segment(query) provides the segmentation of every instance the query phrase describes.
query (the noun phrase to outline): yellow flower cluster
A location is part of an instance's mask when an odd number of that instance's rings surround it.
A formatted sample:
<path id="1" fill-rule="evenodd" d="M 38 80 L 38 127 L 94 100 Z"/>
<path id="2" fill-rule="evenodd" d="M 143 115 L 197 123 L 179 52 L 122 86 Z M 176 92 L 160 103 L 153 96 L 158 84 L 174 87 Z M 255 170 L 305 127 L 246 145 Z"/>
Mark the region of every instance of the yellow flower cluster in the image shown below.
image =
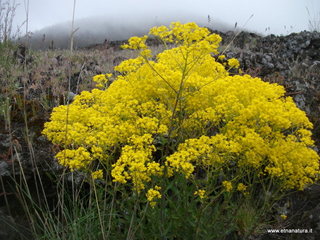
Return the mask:
<path id="1" fill-rule="evenodd" d="M 246 187 L 246 185 L 242 183 L 238 183 L 237 187 L 237 191 L 241 192 L 242 194 L 247 195 L 249 194 L 248 187 L 247 185 Z"/>
<path id="2" fill-rule="evenodd" d="M 170 177 L 176 174 L 183 174 L 188 178 L 199 168 L 212 171 L 230 167 L 248 169 L 259 174 L 279 179 L 284 188 L 302 188 L 307 184 L 312 183 L 319 172 L 319 155 L 312 149 L 313 143 L 310 130 L 312 126 L 305 113 L 298 109 L 290 97 L 286 97 L 284 88 L 276 84 L 271 84 L 248 75 L 238 76 L 230 76 L 224 65 L 219 60 L 224 60 L 222 56 L 216 58 L 221 37 L 193 23 L 172 23 L 169 28 L 164 26 L 152 28 L 149 33 L 159 38 L 166 44 L 173 43 L 177 46 L 164 51 L 153 58 L 151 50 L 146 44 L 147 36 L 131 38 L 125 48 L 140 49 L 141 53 L 139 57 L 124 61 L 114 69 L 122 73 L 109 85 L 110 74 L 94 76 L 95 81 L 106 89 L 94 89 L 90 92 L 84 91 L 76 97 L 72 103 L 67 106 L 60 106 L 54 109 L 51 116 L 51 121 L 46 123 L 43 132 L 54 144 L 58 144 L 63 150 L 55 155 L 59 162 L 72 170 L 79 169 L 91 170 L 93 161 L 98 161 L 107 167 L 116 182 L 133 184 L 134 189 L 140 192 L 155 179 L 159 177 Z M 232 68 L 239 68 L 239 62 L 235 59 L 228 59 L 228 65 Z M 229 185 L 224 184 L 227 190 L 231 190 Z"/>
<path id="3" fill-rule="evenodd" d="M 167 164 L 177 172 L 182 172 L 188 177 L 192 174 L 196 165 L 208 163 L 213 166 L 219 167 L 223 163 L 236 162 L 237 166 L 245 169 L 248 167 L 280 179 L 283 183 L 283 188 L 294 188 L 303 189 L 306 184 L 310 184 L 319 173 L 319 155 L 312 149 L 313 143 L 310 130 L 312 126 L 304 112 L 298 109 L 290 97 L 284 98 L 284 90 L 281 86 L 264 82 L 259 79 L 245 75 L 221 78 L 204 87 L 196 94 L 187 98 L 191 102 L 187 109 L 192 113 L 189 118 L 184 120 L 183 125 L 188 132 L 196 132 L 207 135 L 187 140 L 178 147 L 178 151 L 167 157 Z"/>
<path id="4" fill-rule="evenodd" d="M 161 193 L 159 192 L 161 189 L 161 187 L 157 186 L 155 186 L 155 187 L 148 190 L 146 194 L 147 199 L 149 202 L 152 208 L 153 207 L 156 205 L 156 201 L 154 201 L 161 198 Z"/>
<path id="5" fill-rule="evenodd" d="M 280 215 L 280 216 L 282 220 L 286 220 L 287 219 L 287 215 L 283 214 Z"/>
<path id="6" fill-rule="evenodd" d="M 91 173 L 92 180 L 93 179 L 102 179 L 103 177 L 103 172 L 100 168 L 100 170 L 95 171 Z"/>
<path id="7" fill-rule="evenodd" d="M 135 190 L 139 192 L 146 187 L 144 183 L 151 181 L 151 176 L 162 176 L 162 168 L 159 163 L 152 161 L 152 153 L 156 150 L 152 143 L 153 139 L 151 134 L 146 134 L 142 136 L 135 136 L 131 137 L 129 141 L 129 145 L 124 146 L 122 150 L 122 154 L 115 164 L 113 164 L 113 168 L 111 173 L 113 178 L 115 182 L 126 183 L 130 179 L 134 185 Z"/>
<path id="8" fill-rule="evenodd" d="M 222 184 L 225 189 L 226 192 L 231 192 L 233 188 L 232 183 L 229 181 L 223 181 Z"/>
<path id="9" fill-rule="evenodd" d="M 72 150 L 66 149 L 60 152 L 56 155 L 56 157 L 61 165 L 69 167 L 71 171 L 79 169 L 83 169 L 87 167 L 92 161 L 92 159 L 89 152 L 83 147 L 79 147 L 78 149 Z"/>
<path id="10" fill-rule="evenodd" d="M 166 163 L 169 168 L 176 172 L 183 173 L 187 178 L 193 173 L 195 166 L 213 167 L 218 168 L 228 159 L 228 154 L 231 158 L 233 153 L 240 151 L 240 146 L 236 142 L 230 141 L 224 136 L 220 134 L 210 137 L 206 136 L 202 136 L 198 139 L 189 139 L 184 143 L 180 144 L 177 151 L 171 155 L 167 157 Z"/>
<path id="11" fill-rule="evenodd" d="M 216 54 L 218 45 L 221 40 L 222 40 L 220 36 L 216 34 L 210 34 L 209 30 L 205 28 L 200 28 L 194 23 L 190 23 L 182 24 L 179 22 L 175 22 L 170 25 L 170 29 L 164 26 L 155 27 L 150 30 L 150 34 L 158 37 L 164 42 L 174 43 L 185 47 L 189 47 L 193 48 L 193 50 L 197 49 L 201 51 L 208 50 Z"/>
<path id="12" fill-rule="evenodd" d="M 241 192 L 245 192 L 247 190 L 247 186 L 242 183 L 239 183 L 237 187 L 237 190 Z"/>
<path id="13" fill-rule="evenodd" d="M 206 198 L 206 191 L 202 189 L 200 189 L 194 192 L 195 197 L 196 196 L 199 196 L 200 199 L 202 199 Z"/>
<path id="14" fill-rule="evenodd" d="M 240 66 L 240 64 L 238 60 L 234 58 L 230 58 L 232 59 L 228 59 L 228 65 L 232 68 L 239 68 Z"/>
<path id="15" fill-rule="evenodd" d="M 148 37 L 148 36 L 144 35 L 146 36 L 140 37 L 131 37 L 128 42 L 130 43 L 122 45 L 123 48 L 125 49 L 129 48 L 130 49 L 143 49 L 147 48 L 146 41 Z"/>
<path id="16" fill-rule="evenodd" d="M 219 55 L 218 58 L 218 60 L 222 61 L 227 57 L 224 55 Z"/>
<path id="17" fill-rule="evenodd" d="M 93 81 L 97 83 L 96 86 L 98 88 L 103 88 L 107 87 L 108 82 L 110 82 L 110 78 L 112 77 L 112 74 L 99 74 L 101 75 L 97 75 L 93 77 Z"/>

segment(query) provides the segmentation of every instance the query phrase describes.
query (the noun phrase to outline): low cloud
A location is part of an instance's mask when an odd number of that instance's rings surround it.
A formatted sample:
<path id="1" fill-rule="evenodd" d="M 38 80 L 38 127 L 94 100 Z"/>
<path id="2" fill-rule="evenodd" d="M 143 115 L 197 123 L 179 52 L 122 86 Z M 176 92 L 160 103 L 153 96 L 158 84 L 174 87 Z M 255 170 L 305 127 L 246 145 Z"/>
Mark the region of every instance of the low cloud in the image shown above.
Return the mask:
<path id="1" fill-rule="evenodd" d="M 75 22 L 75 29 L 79 28 L 75 34 L 75 47 L 79 48 L 98 43 L 103 43 L 107 39 L 111 41 L 118 40 L 125 40 L 132 36 L 147 34 L 149 29 L 154 26 L 165 25 L 169 25 L 172 21 L 188 22 L 192 21 L 195 22 L 201 26 L 206 26 L 216 30 L 223 31 L 233 30 L 235 27 L 211 18 L 209 22 L 208 16 L 203 17 L 196 16 L 189 13 L 179 13 L 179 18 L 173 17 L 174 14 L 167 13 L 160 16 L 148 15 L 139 16 L 111 17 L 95 17 L 80 19 Z M 64 22 L 48 27 L 42 29 L 33 33 L 30 40 L 31 47 L 37 49 L 52 47 L 57 48 L 68 48 L 71 29 L 71 22 Z"/>

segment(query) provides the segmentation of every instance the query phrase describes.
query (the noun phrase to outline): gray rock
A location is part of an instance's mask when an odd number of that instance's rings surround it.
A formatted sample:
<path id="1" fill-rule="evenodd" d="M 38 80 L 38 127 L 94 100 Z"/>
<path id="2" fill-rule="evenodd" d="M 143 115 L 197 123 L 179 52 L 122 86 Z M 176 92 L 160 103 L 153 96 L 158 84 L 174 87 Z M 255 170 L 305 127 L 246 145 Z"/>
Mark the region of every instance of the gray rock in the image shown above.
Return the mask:
<path id="1" fill-rule="evenodd" d="M 67 93 L 67 99 L 70 103 L 71 102 L 75 99 L 74 98 L 77 94 L 74 93 L 70 91 Z"/>
<path id="2" fill-rule="evenodd" d="M 3 161 L 0 161 L 0 177 L 3 176 L 9 176 L 10 174 L 9 170 L 9 166 L 7 162 Z"/>

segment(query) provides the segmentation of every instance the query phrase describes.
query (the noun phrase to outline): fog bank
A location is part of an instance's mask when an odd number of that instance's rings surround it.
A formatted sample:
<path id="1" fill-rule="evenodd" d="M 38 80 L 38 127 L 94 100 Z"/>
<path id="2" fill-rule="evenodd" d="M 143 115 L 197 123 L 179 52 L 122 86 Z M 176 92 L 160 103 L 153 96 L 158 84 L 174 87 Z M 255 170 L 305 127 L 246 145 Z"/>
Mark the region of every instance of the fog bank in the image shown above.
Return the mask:
<path id="1" fill-rule="evenodd" d="M 183 23 L 192 21 L 195 22 L 201 26 L 209 27 L 216 30 L 223 31 L 234 30 L 234 26 L 212 19 L 208 20 L 208 16 L 198 16 L 187 12 L 181 13 L 179 17 L 175 17 L 173 13 L 168 12 L 159 16 L 155 16 L 151 14 L 146 14 L 142 16 L 133 15 L 124 17 L 118 17 L 114 16 L 104 17 L 103 16 L 86 18 L 75 21 L 75 25 L 74 29 L 78 29 L 74 36 L 74 43 L 76 48 L 81 48 L 92 44 L 103 43 L 106 39 L 110 41 L 119 40 L 126 40 L 132 36 L 136 36 L 147 34 L 150 28 L 154 26 L 167 25 L 174 21 L 179 21 Z M 31 35 L 30 42 L 32 48 L 41 49 L 50 47 L 59 48 L 68 48 L 71 29 L 71 21 L 57 24 L 47 27 L 35 32 Z"/>

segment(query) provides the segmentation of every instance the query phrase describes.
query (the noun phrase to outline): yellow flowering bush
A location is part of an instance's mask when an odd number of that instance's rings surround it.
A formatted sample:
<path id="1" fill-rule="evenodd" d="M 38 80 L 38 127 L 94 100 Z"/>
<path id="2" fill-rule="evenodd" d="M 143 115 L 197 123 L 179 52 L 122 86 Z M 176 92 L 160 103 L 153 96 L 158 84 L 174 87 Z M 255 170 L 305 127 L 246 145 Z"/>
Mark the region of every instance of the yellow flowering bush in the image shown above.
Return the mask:
<path id="1" fill-rule="evenodd" d="M 121 73 L 109 84 L 111 75 L 99 75 L 94 78 L 100 88 L 82 92 L 70 105 L 60 106 L 54 109 L 51 116 L 51 121 L 46 123 L 43 133 L 55 144 L 59 145 L 62 150 L 55 155 L 60 164 L 73 170 L 91 171 L 102 165 L 115 182 L 132 185 L 138 193 L 160 178 L 168 178 L 181 174 L 188 179 L 197 179 L 197 173 L 202 171 L 223 172 L 226 179 L 230 179 L 228 173 L 241 169 L 250 176 L 255 172 L 257 176 L 273 179 L 284 189 L 296 188 L 303 189 L 306 184 L 312 183 L 319 173 L 319 157 L 313 149 L 311 134 L 312 125 L 304 112 L 297 108 L 291 97 L 286 97 L 284 88 L 280 85 L 268 83 L 248 75 L 230 75 L 226 69 L 239 68 L 239 62 L 235 59 L 227 59 L 227 67 L 218 62 L 226 56 L 216 57 L 221 39 L 219 35 L 210 33 L 208 29 L 199 27 L 194 23 L 183 24 L 175 22 L 169 28 L 164 26 L 152 28 L 149 34 L 158 38 L 167 46 L 166 50 L 154 57 L 151 50 L 146 43 L 148 36 L 130 38 L 125 48 L 140 50 L 140 57 L 124 61 L 114 69 Z M 148 189 L 147 197 L 150 202 L 161 196 L 158 189 Z M 232 188 L 231 182 L 223 181 L 223 186 L 229 192 Z M 245 185 L 238 185 L 238 191 L 246 191 Z M 195 195 L 204 198 L 204 193 L 200 189 Z M 101 177 L 99 171 L 92 178 Z"/>

